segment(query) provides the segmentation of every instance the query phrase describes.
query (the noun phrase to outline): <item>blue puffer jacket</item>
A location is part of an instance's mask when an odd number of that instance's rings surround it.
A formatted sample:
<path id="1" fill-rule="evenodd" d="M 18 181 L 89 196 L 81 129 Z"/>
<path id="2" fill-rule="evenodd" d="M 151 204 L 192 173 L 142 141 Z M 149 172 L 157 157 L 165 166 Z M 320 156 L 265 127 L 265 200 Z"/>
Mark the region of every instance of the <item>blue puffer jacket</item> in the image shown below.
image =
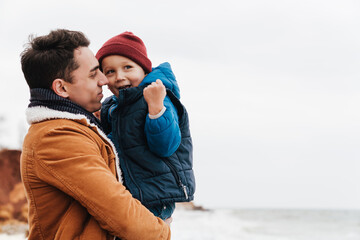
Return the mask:
<path id="1" fill-rule="evenodd" d="M 138 199 L 147 207 L 170 202 L 180 202 L 193 200 L 193 196 L 195 189 L 195 183 L 194 174 L 192 168 L 192 142 L 189 127 L 189 122 L 187 112 L 185 108 L 179 100 L 179 89 L 174 76 L 168 63 L 163 63 L 148 74 L 139 87 L 120 90 L 118 99 L 110 97 L 105 100 L 101 111 L 102 124 L 104 129 L 107 134 L 112 134 L 112 139 L 118 151 L 120 162 L 120 166 L 122 170 L 124 183 L 134 197 Z M 161 131 L 155 133 L 154 130 L 149 130 L 147 121 L 155 121 L 148 118 L 148 108 L 143 96 L 143 89 L 150 83 L 156 81 L 156 79 L 161 79 L 167 89 L 167 96 L 164 104 L 167 108 L 160 122 L 156 123 Z M 165 145 L 166 147 L 157 152 L 151 151 L 149 147 L 149 139 L 155 142 L 154 146 Z M 155 135 L 166 134 L 159 139 L 166 139 L 162 142 L 156 142 Z M 171 137 L 166 137 L 168 129 L 172 129 Z M 112 108 L 111 118 L 111 122 L 108 121 L 108 114 Z M 159 126 L 166 123 L 170 126 L 163 129 Z M 176 139 L 179 134 L 179 141 Z M 147 135 L 154 136 L 149 138 Z M 169 101 L 170 105 L 165 102 Z M 178 130 L 178 134 L 174 133 Z M 146 131 L 154 131 L 150 133 Z"/>

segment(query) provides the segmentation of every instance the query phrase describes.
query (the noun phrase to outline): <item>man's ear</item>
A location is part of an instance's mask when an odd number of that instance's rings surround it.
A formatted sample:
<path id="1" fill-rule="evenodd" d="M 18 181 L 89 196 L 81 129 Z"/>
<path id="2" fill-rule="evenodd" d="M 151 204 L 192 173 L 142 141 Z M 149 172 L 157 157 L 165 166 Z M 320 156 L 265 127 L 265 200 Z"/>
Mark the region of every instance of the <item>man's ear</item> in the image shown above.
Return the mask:
<path id="1" fill-rule="evenodd" d="M 58 79 L 60 78 L 56 79 L 52 82 L 52 88 L 55 93 L 60 96 L 64 98 L 68 98 L 69 96 L 68 92 L 66 90 L 66 82 L 62 79 Z"/>

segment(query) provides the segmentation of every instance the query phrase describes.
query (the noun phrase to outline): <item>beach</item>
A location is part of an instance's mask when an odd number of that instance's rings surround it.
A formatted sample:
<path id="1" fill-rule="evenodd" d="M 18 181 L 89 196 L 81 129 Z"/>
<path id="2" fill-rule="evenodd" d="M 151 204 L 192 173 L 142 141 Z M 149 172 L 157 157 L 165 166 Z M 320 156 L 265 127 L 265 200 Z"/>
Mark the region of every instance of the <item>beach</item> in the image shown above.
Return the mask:
<path id="1" fill-rule="evenodd" d="M 176 209 L 171 226 L 172 234 L 172 240 L 276 240 L 360 240 L 360 210 L 326 210 L 274 209 L 213 209 L 206 211 L 201 211 L 180 209 Z M 23 233 L 10 235 L 4 234 L 0 234 L 0 240 L 21 240 L 26 239 Z"/>

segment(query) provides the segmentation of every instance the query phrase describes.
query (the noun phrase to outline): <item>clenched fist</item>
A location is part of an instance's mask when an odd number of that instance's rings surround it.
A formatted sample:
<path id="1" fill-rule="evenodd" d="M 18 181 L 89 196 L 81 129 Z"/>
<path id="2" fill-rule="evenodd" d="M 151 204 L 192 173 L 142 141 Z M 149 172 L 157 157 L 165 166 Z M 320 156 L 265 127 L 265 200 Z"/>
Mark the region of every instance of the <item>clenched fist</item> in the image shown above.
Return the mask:
<path id="1" fill-rule="evenodd" d="M 162 110 L 164 106 L 163 102 L 166 95 L 166 89 L 161 80 L 157 79 L 156 82 L 154 82 L 149 85 L 145 88 L 144 87 L 143 93 L 146 103 L 147 101 L 149 113 L 150 115 L 154 115 L 158 114 Z"/>

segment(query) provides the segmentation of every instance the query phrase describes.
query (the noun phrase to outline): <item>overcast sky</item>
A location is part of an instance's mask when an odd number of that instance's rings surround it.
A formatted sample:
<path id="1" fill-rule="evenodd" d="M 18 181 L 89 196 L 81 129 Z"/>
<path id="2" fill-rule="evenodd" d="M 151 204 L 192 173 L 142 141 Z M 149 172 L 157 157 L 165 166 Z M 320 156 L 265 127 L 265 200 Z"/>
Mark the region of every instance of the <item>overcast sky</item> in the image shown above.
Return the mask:
<path id="1" fill-rule="evenodd" d="M 84 32 L 91 41 L 90 49 L 95 53 L 107 39 L 124 31 L 131 31 L 143 39 L 154 66 L 166 61 L 171 63 L 181 89 L 181 98 L 189 110 L 194 147 L 194 165 L 197 183 L 195 203 L 210 207 L 340 208 L 360 208 L 360 35 L 360 2 L 353 0 L 272 0 L 172 1 L 121 1 L 117 0 L 49 1 L 41 0 L 25 1 L 1 0 L 0 5 L 0 78 L 2 89 L 0 96 L 0 114 L 5 117 L 0 123 L 0 145 L 17 148 L 26 126 L 24 114 L 29 98 L 28 88 L 22 75 L 19 56 L 30 34 L 43 35 L 54 29 L 65 28 Z"/>

